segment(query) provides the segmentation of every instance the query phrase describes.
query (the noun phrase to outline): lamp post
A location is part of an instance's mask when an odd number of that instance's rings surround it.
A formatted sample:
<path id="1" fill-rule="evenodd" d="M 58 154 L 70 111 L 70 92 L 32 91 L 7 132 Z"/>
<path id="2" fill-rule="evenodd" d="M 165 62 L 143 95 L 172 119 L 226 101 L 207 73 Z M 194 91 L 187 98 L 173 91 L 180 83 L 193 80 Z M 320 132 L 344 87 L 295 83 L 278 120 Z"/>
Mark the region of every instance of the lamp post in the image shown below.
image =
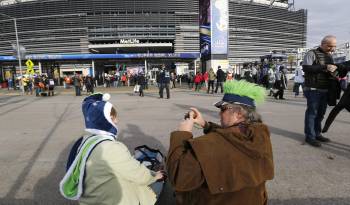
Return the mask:
<path id="1" fill-rule="evenodd" d="M 0 13 L 0 15 L 2 15 L 9 18 L 14 21 L 14 25 L 16 38 L 17 52 L 18 61 L 19 65 L 20 73 L 21 79 L 23 74 L 22 71 L 22 65 L 21 60 L 20 49 L 18 35 L 17 26 L 17 22 L 16 18 L 10 16 L 6 14 Z M 24 88 L 22 85 L 22 92 L 24 92 Z"/>

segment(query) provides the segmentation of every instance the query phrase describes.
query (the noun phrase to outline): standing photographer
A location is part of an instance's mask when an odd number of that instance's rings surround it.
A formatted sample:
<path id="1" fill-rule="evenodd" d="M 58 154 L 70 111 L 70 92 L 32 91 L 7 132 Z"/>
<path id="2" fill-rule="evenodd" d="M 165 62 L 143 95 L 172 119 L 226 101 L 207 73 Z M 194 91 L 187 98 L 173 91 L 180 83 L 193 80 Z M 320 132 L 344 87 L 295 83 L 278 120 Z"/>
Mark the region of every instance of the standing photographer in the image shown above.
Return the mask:
<path id="1" fill-rule="evenodd" d="M 262 205 L 267 203 L 267 195 L 265 186 L 265 182 L 272 179 L 274 175 L 274 169 L 271 144 L 269 131 L 266 125 L 262 123 L 261 116 L 255 111 L 255 102 L 263 101 L 265 96 L 265 89 L 254 84 L 243 81 L 231 81 L 224 84 L 225 95 L 222 100 L 214 105 L 220 109 L 219 113 L 221 125 L 218 125 L 211 122 L 207 122 L 203 119 L 202 115 L 196 108 L 192 108 L 185 120 L 180 123 L 178 130 L 171 133 L 170 145 L 167 163 L 167 167 L 169 179 L 176 192 L 176 200 L 177 204 L 196 204 L 217 205 L 221 204 L 240 205 Z M 192 130 L 195 123 L 204 128 L 204 135 L 193 139 Z"/>

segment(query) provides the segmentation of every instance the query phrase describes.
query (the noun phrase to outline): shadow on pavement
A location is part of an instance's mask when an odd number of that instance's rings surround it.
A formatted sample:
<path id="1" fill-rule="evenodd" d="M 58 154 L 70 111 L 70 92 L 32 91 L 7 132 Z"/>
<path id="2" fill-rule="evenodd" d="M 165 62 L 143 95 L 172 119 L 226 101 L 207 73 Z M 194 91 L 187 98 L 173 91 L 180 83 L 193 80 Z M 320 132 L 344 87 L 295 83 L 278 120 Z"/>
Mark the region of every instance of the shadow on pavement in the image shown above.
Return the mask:
<path id="1" fill-rule="evenodd" d="M 165 156 L 167 155 L 167 151 L 162 144 L 162 143 L 153 137 L 145 134 L 142 131 L 137 125 L 131 124 L 127 124 L 127 128 L 118 136 L 118 140 L 122 142 L 128 147 L 132 154 L 133 153 L 134 148 L 141 145 L 147 145 L 152 148 L 160 150 L 164 155 Z M 175 205 L 175 200 L 172 188 L 169 182 L 167 181 L 164 188 L 157 205 Z"/>
<path id="2" fill-rule="evenodd" d="M 167 152 L 161 142 L 153 137 L 145 134 L 142 131 L 137 125 L 131 124 L 126 124 L 127 128 L 121 131 L 121 132 L 118 136 L 118 140 L 124 143 L 129 149 L 132 154 L 134 149 L 134 148 L 141 145 L 147 145 L 152 148 L 159 149 L 166 156 Z"/>
<path id="3" fill-rule="evenodd" d="M 59 190 L 59 183 L 63 176 L 65 172 L 66 163 L 70 149 L 73 144 L 73 142 L 63 150 L 60 154 L 56 162 L 54 167 L 50 173 L 45 177 L 41 178 L 33 188 L 33 199 L 15 199 L 14 196 L 4 198 L 0 200 L 0 205 L 60 205 L 79 205 L 76 201 L 67 200 L 60 195 Z"/>
<path id="4" fill-rule="evenodd" d="M 350 159 L 350 145 L 348 145 L 336 142 L 331 142 L 329 143 L 323 143 L 323 146 L 318 149 L 320 149 L 339 156 L 345 157 Z M 304 144 L 304 140 L 305 138 L 304 134 L 293 132 L 286 130 L 281 129 L 276 127 L 269 126 L 270 132 L 274 134 L 289 138 L 294 140 L 299 141 L 303 144 Z"/>
<path id="5" fill-rule="evenodd" d="M 32 97 L 30 101 L 28 101 L 23 99 L 10 102 L 4 105 L 0 106 L 0 107 L 5 106 L 10 104 L 10 105 L 19 103 L 20 102 L 27 102 L 22 104 L 21 104 L 15 107 L 1 113 L 0 112 L 0 116 L 4 115 L 13 111 L 17 110 L 26 106 L 30 105 L 30 104 L 42 99 L 43 98 L 38 98 L 32 99 Z"/>

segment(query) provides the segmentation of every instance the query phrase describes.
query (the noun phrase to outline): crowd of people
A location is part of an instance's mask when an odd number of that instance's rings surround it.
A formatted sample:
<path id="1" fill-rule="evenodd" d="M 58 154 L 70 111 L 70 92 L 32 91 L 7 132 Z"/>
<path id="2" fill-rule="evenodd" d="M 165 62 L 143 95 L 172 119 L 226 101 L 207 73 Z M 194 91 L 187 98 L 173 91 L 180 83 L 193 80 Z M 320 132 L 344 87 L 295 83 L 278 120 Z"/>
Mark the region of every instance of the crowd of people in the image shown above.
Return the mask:
<path id="1" fill-rule="evenodd" d="M 7 81 L 7 89 L 21 90 L 22 89 L 25 94 L 28 95 L 33 95 L 33 91 L 35 91 L 35 95 L 38 97 L 39 96 L 54 96 L 54 91 L 55 83 L 53 78 L 51 78 L 46 75 L 37 75 L 39 74 L 29 75 L 28 74 L 14 78 L 8 78 Z"/>

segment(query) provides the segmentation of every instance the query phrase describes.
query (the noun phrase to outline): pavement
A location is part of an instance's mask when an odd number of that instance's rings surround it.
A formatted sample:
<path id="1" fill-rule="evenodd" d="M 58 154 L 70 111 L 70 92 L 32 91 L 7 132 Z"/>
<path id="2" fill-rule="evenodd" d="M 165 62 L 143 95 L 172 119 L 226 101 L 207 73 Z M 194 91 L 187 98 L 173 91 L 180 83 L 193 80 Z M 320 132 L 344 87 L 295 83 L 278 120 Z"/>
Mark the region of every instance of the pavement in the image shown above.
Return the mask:
<path id="1" fill-rule="evenodd" d="M 81 109 L 81 102 L 85 96 L 74 96 L 74 89 L 65 90 L 58 87 L 56 97 L 39 97 L 22 95 L 17 91 L 0 90 L 0 205 L 17 205 L 21 204 L 30 205 L 54 205 L 77 204 L 76 202 L 68 201 L 61 197 L 58 190 L 58 184 L 64 173 L 68 152 L 74 140 L 83 135 L 84 124 Z M 346 111 L 341 112 L 326 136 L 332 139 L 331 143 L 325 144 L 320 148 L 314 148 L 304 143 L 303 124 L 306 105 L 305 99 L 301 97 L 296 98 L 288 91 L 286 95 L 287 100 L 277 100 L 270 98 L 257 109 L 270 129 L 274 155 L 275 169 L 275 178 L 267 184 L 270 205 L 341 205 L 350 204 L 350 114 Z M 116 89 L 112 88 L 100 88 L 96 90 L 111 92 L 111 102 L 116 106 L 120 120 L 119 124 L 120 132 L 118 139 L 126 144 L 130 150 L 139 145 L 146 144 L 159 149 L 165 154 L 169 146 L 169 133 L 176 129 L 184 114 L 192 106 L 197 107 L 207 120 L 218 122 L 218 111 L 212 104 L 222 98 L 221 94 L 207 94 L 203 91 L 195 92 L 184 89 L 171 89 L 171 99 L 158 99 L 157 89 L 153 87 L 145 91 L 145 97 L 140 97 L 132 92 L 132 87 Z M 161 200 L 160 204 L 173 205 L 174 201 L 171 189 L 168 185 L 166 191 Z M 194 136 L 200 136 L 202 129 L 194 129 Z"/>

